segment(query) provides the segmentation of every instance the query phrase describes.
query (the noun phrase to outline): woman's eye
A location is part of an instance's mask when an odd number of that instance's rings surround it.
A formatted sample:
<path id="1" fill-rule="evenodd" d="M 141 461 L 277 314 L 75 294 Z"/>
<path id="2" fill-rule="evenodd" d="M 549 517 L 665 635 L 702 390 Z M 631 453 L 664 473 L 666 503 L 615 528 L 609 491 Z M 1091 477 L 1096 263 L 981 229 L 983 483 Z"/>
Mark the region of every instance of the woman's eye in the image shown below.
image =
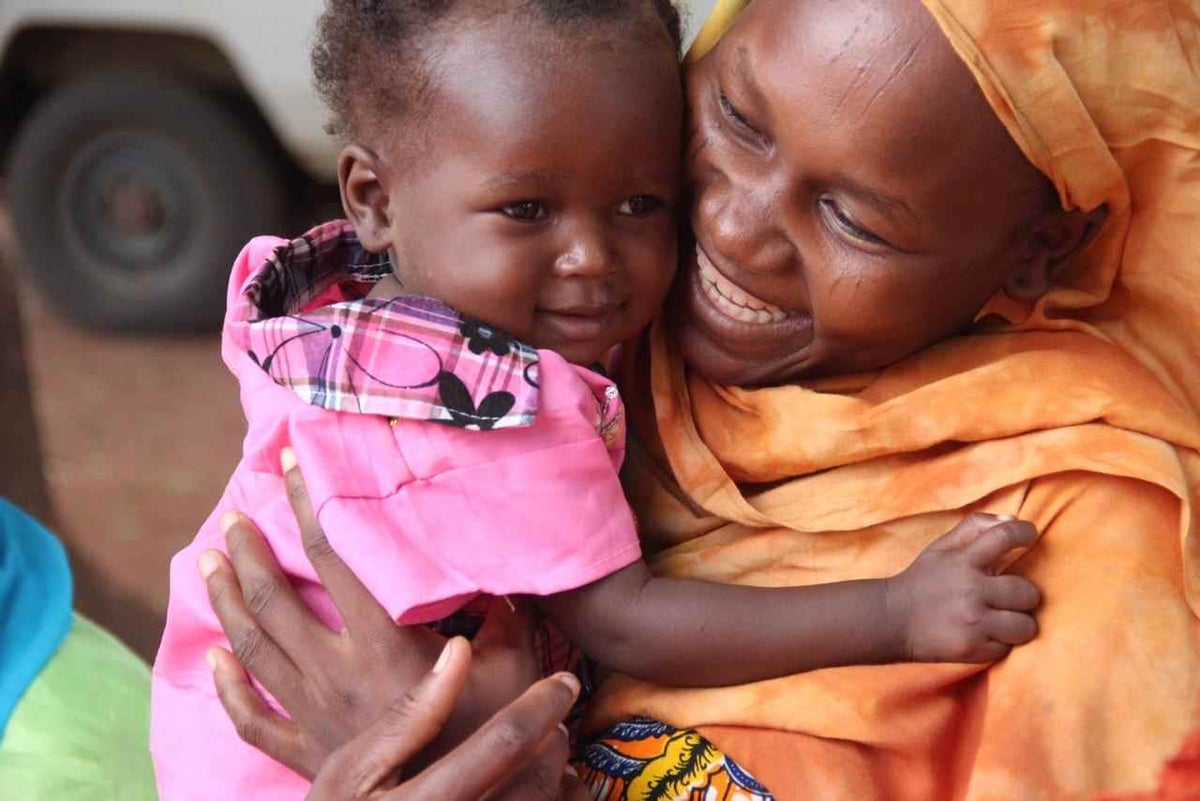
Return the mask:
<path id="1" fill-rule="evenodd" d="M 649 215 L 663 206 L 663 202 L 657 197 L 649 195 L 639 195 L 630 198 L 623 202 L 618 209 L 618 213 L 638 218 L 645 217 Z"/>
<path id="2" fill-rule="evenodd" d="M 756 137 L 762 138 L 762 134 L 730 100 L 722 91 L 718 98 L 718 103 L 723 114 L 736 125 Z"/>
<path id="3" fill-rule="evenodd" d="M 891 246 L 889 242 L 861 226 L 831 198 L 823 198 L 819 202 L 826 214 L 832 221 L 834 225 L 850 236 L 866 243 L 876 245 Z"/>
<path id="4" fill-rule="evenodd" d="M 513 219 L 524 222 L 540 221 L 548 216 L 548 210 L 543 202 L 533 200 L 504 205 L 501 209 L 502 213 Z"/>

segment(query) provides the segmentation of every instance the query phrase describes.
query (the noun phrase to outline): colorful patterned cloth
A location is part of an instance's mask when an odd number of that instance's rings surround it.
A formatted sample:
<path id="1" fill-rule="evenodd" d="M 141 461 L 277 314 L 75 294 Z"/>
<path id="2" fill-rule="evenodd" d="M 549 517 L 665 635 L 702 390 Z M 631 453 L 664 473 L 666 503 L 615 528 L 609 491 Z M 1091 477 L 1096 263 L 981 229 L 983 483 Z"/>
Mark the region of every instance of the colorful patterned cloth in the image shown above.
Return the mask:
<path id="1" fill-rule="evenodd" d="M 332 627 L 341 623 L 305 555 L 279 467 L 280 451 L 290 445 L 303 466 L 310 498 L 334 548 L 395 619 L 415 625 L 442 620 L 481 595 L 550 595 L 592 583 L 640 558 L 635 523 L 616 476 L 624 454 L 624 415 L 617 390 L 604 375 L 566 362 L 558 353 L 534 350 L 439 303 L 424 298 L 367 299 L 370 287 L 391 269 L 384 260 L 364 253 L 347 222 L 331 222 L 292 242 L 266 237 L 251 241 L 233 267 L 222 347 L 225 361 L 239 380 L 248 427 L 242 460 L 217 507 L 192 544 L 173 559 L 168 622 L 154 672 L 152 743 L 161 794 L 173 801 L 244 798 L 272 801 L 303 798 L 307 783 L 239 740 L 217 699 L 203 654 L 208 647 L 227 644 L 195 565 L 201 551 L 225 546 L 216 519 L 231 508 L 249 514 L 265 533 L 275 556 L 313 609 Z M 566 652 L 548 640 L 543 650 L 556 660 Z"/>
<path id="2" fill-rule="evenodd" d="M 635 719 L 614 726 L 584 747 L 578 767 L 580 775 L 597 801 L 774 801 L 774 796 L 739 765 L 695 731 L 680 731 L 661 723 L 646 719 Z"/>

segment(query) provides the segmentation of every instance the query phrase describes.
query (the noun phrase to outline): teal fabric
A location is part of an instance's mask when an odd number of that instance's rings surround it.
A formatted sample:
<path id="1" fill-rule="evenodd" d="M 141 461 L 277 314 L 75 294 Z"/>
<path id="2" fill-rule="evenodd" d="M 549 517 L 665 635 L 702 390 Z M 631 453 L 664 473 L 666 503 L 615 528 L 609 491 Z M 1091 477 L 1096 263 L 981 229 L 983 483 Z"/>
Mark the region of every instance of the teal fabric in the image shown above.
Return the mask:
<path id="1" fill-rule="evenodd" d="M 65 550 L 57 538 L 32 518 L 5 499 L 0 498 L 0 740 L 14 709 L 29 685 L 41 671 L 66 637 L 72 623 L 72 579 Z"/>

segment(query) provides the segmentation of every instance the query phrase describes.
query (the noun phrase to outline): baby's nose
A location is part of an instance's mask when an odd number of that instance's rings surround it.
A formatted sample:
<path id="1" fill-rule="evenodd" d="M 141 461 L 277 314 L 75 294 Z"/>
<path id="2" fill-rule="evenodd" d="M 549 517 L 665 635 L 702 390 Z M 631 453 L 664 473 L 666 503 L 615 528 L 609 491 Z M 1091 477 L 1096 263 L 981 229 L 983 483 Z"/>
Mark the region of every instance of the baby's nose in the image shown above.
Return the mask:
<path id="1" fill-rule="evenodd" d="M 555 263 L 556 272 L 563 277 L 598 278 L 607 278 L 616 272 L 618 261 L 615 251 L 603 226 L 597 225 L 581 225 L 576 227 Z"/>

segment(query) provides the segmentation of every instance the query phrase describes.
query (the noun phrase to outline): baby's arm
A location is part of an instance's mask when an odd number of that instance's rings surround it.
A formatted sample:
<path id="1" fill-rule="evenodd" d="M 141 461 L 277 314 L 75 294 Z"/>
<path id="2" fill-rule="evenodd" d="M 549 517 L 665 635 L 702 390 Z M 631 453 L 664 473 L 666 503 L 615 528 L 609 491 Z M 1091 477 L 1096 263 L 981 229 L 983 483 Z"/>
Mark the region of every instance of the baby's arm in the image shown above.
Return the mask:
<path id="1" fill-rule="evenodd" d="M 909 568 L 895 577 L 789 588 L 760 588 L 653 577 L 641 561 L 584 587 L 539 600 L 543 608 L 574 642 L 603 665 L 648 681 L 675 686 L 715 686 L 751 682 L 825 667 L 905 661 L 993 661 L 1035 636 L 1037 628 L 1030 613 L 1040 603 L 1037 589 L 1024 578 L 990 573 L 998 558 L 1016 547 L 1031 545 L 1038 535 L 1030 524 L 974 515 L 928 547 Z"/>

